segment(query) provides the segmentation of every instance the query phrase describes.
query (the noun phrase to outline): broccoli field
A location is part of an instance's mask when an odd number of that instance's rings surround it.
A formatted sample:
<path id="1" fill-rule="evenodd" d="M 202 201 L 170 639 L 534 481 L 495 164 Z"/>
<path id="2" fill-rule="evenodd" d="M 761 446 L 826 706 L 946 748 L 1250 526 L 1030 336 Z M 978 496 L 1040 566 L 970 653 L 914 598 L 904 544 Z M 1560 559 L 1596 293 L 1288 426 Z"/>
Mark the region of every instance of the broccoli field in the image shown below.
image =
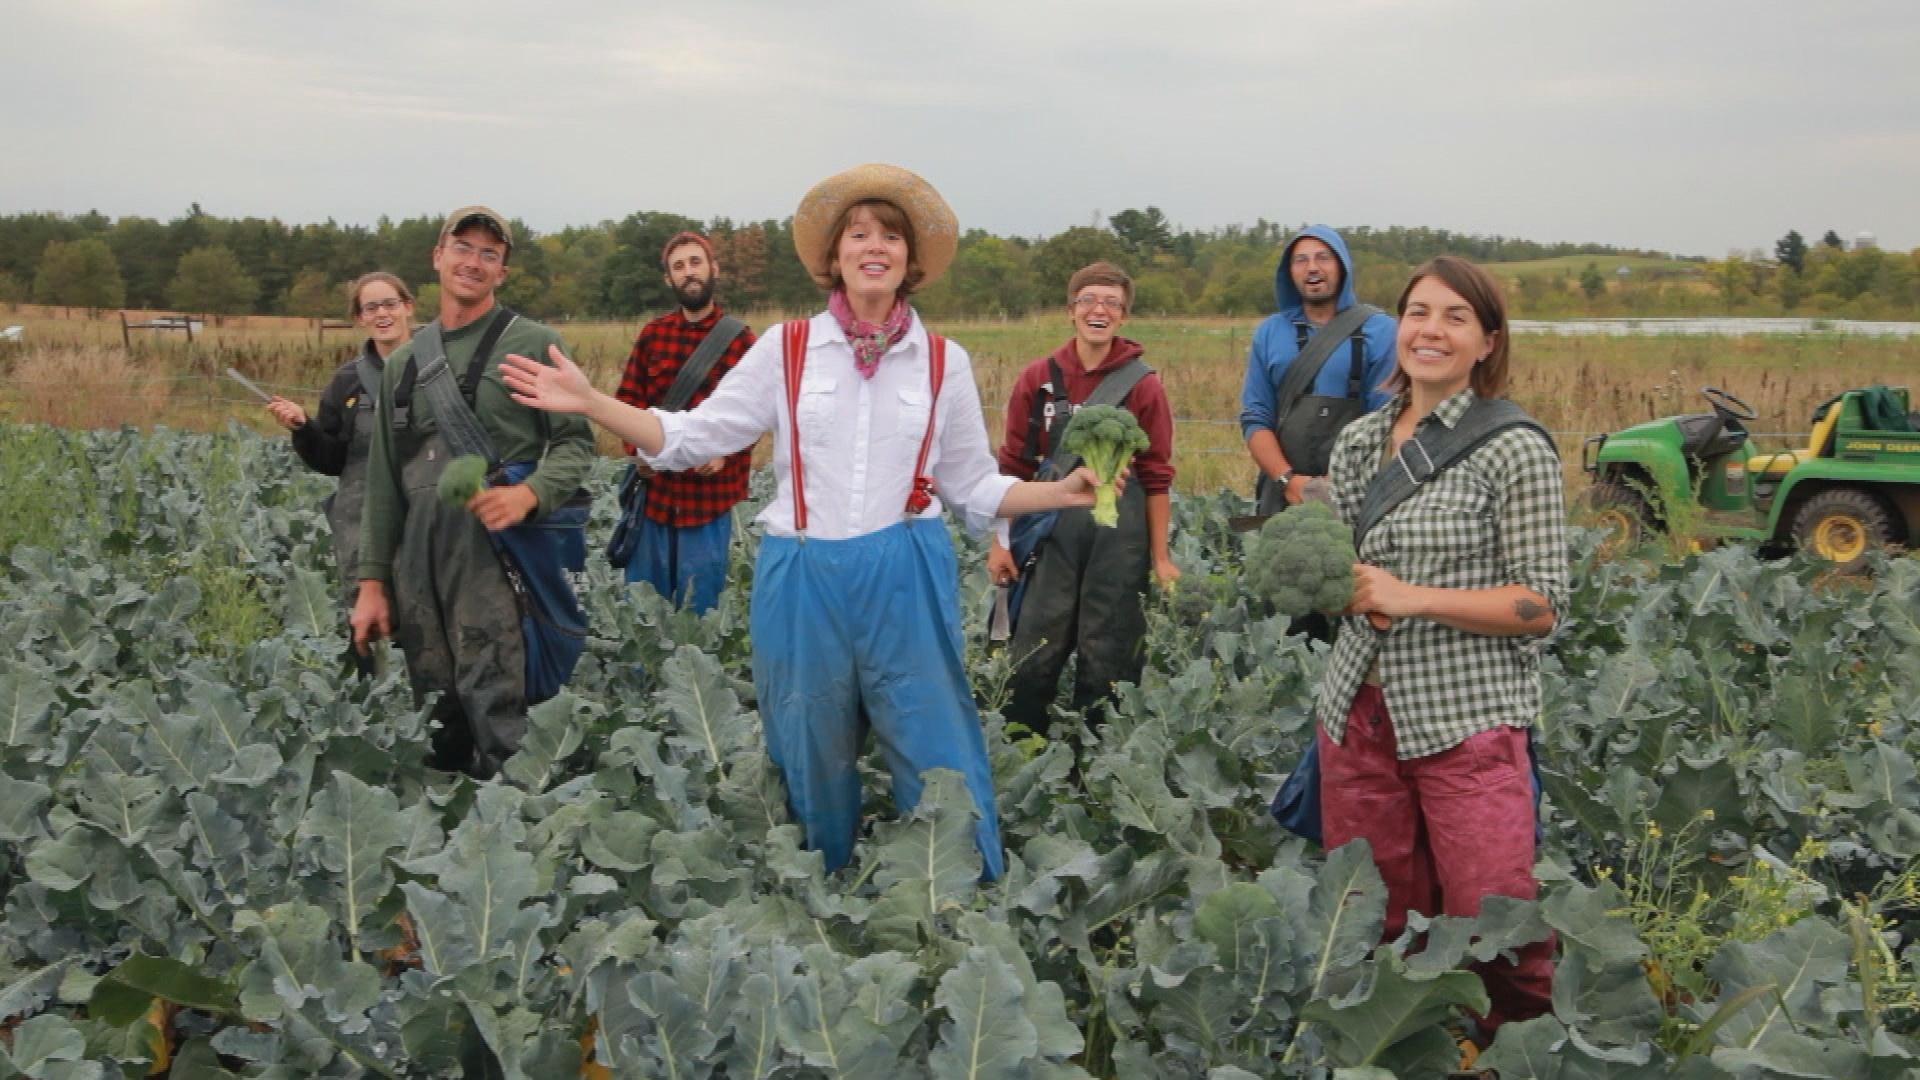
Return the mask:
<path id="1" fill-rule="evenodd" d="M 1576 529 L 1573 615 L 1550 642 L 1540 746 L 1547 790 L 1539 904 L 1492 900 L 1478 919 L 1415 922 L 1421 938 L 1377 944 L 1385 893 L 1361 845 L 1323 853 L 1278 831 L 1265 805 L 1305 741 L 1320 658 L 1242 587 L 1243 540 L 1226 526 L 1247 504 L 1232 494 L 1176 502 L 1174 555 L 1186 577 L 1151 613 L 1147 673 L 1103 728 L 1047 744 L 998 721 L 1008 659 L 973 655 L 1009 855 L 1006 878 L 981 887 L 963 786 L 936 773 L 917 812 L 898 820 L 870 770 L 869 826 L 848 869 L 829 878 L 801 843 L 760 743 L 746 630 L 751 535 L 721 608 L 699 620 L 622 586 L 594 548 L 584 598 L 595 634 L 568 693 L 538 708 L 508 784 L 476 785 L 424 769 L 425 722 L 393 656 L 371 682 L 352 675 L 321 501 L 331 482 L 303 472 L 282 439 L 2 426 L 7 503 L 0 536 L 0 1076 L 348 1077 L 1317 1077 L 1356 1080 L 1443 1075 L 1458 1059 L 1448 1020 L 1485 999 L 1470 964 L 1554 930 L 1560 939 L 1554 1015 L 1507 1027 L 1477 1065 L 1521 1079 L 1920 1076 L 1920 559 L 1887 559 L 1859 579 L 1726 547 L 1673 563 L 1599 559 L 1592 536 Z M 979 642 L 988 585 L 977 546 L 963 555 L 970 641 Z M 605 540 L 612 499 L 601 498 L 589 546 Z"/>

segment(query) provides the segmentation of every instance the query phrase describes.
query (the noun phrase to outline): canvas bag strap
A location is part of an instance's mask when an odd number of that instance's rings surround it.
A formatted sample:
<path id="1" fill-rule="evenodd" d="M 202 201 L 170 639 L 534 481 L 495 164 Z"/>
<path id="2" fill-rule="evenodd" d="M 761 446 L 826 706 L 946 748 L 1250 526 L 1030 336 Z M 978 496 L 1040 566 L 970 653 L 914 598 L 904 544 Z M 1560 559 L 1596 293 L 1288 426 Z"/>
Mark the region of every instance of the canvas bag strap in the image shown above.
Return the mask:
<path id="1" fill-rule="evenodd" d="M 1289 365 L 1276 394 L 1274 431 L 1278 432 L 1292 408 L 1313 385 L 1319 373 L 1336 348 L 1355 334 L 1378 309 L 1366 304 L 1358 303 L 1337 313 L 1331 321 L 1312 336 Z"/>
<path id="2" fill-rule="evenodd" d="M 789 425 L 789 462 L 794 510 L 794 525 L 797 533 L 804 534 L 807 527 L 807 510 L 797 410 L 810 327 L 808 320 L 800 319 L 783 324 L 783 369 Z"/>
<path id="3" fill-rule="evenodd" d="M 674 379 L 658 407 L 665 411 L 676 412 L 684 410 L 694 393 L 703 385 L 715 365 L 728 347 L 747 328 L 745 323 L 730 315 L 723 315 L 703 338 Z"/>
<path id="4" fill-rule="evenodd" d="M 1369 485 L 1354 530 L 1354 543 L 1357 550 L 1368 532 L 1401 503 L 1446 470 L 1469 457 L 1479 447 L 1509 428 L 1524 427 L 1537 431 L 1552 446 L 1551 435 L 1517 405 L 1504 399 L 1478 398 L 1452 429 L 1432 421 L 1425 432 L 1403 442 L 1393 461 L 1377 473 Z"/>

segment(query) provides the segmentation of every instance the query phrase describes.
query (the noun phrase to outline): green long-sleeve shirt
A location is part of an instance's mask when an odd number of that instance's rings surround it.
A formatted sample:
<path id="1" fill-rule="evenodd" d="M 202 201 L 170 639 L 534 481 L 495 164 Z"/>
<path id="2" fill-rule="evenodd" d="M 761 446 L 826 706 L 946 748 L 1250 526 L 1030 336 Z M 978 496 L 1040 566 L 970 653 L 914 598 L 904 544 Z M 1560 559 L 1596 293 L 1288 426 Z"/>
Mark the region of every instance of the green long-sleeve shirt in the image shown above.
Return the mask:
<path id="1" fill-rule="evenodd" d="M 502 381 L 497 363 L 488 363 L 474 395 L 473 409 L 501 461 L 540 461 L 526 481 L 538 497 L 535 521 L 563 503 L 586 480 L 595 447 L 590 424 L 581 416 L 546 413 L 514 402 Z M 409 342 L 387 358 L 370 454 L 359 578 L 390 581 L 392 563 L 406 519 L 407 500 L 400 476 L 405 457 L 418 449 L 421 436 L 437 428 L 429 401 L 416 387 L 412 398 L 410 432 L 396 434 L 392 403 L 413 351 Z M 561 345 L 560 335 L 547 326 L 521 316 L 506 330 L 492 354 L 498 359 L 512 353 L 547 361 L 548 345 Z M 456 376 L 466 372 L 491 314 L 443 335 L 449 363 Z"/>

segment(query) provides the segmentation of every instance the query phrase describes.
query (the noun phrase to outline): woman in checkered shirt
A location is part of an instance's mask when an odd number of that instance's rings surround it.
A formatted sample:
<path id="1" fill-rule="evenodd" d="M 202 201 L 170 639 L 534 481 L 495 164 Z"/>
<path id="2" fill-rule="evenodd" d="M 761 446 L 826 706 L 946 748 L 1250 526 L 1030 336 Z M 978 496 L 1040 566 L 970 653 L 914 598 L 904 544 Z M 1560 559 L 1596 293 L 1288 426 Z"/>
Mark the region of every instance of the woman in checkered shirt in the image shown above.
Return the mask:
<path id="1" fill-rule="evenodd" d="M 1563 480 L 1557 452 L 1541 431 L 1509 426 L 1421 485 L 1360 538 L 1354 603 L 1342 623 L 1317 704 L 1324 840 L 1329 849 L 1356 838 L 1366 839 L 1389 890 L 1386 937 L 1398 936 L 1409 912 L 1473 916 L 1489 894 L 1534 899 L 1535 797 L 1528 740 L 1540 703 L 1538 644 L 1564 614 L 1568 578 Z M 1357 521 L 1370 483 L 1410 439 L 1459 425 L 1476 399 L 1501 397 L 1508 381 L 1509 331 L 1499 287 L 1485 271 L 1462 259 L 1442 256 L 1420 267 L 1400 297 L 1392 402 L 1346 427 L 1336 443 L 1329 477 L 1333 502 L 1349 525 Z M 1485 1039 L 1502 1023 L 1536 1016 L 1549 1010 L 1553 943 L 1550 939 L 1520 949 L 1517 961 L 1479 965 L 1493 1005 L 1480 1025 Z"/>

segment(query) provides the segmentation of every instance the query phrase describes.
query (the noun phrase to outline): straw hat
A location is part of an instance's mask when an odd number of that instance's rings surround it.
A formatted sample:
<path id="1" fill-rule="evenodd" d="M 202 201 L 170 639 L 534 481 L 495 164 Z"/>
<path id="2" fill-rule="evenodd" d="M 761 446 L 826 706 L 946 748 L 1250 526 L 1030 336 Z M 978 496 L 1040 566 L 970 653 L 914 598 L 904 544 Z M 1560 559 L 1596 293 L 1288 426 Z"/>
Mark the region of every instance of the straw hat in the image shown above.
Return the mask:
<path id="1" fill-rule="evenodd" d="M 955 255 L 958 237 L 958 221 L 948 203 L 929 183 L 911 171 L 890 164 L 870 163 L 852 168 L 819 182 L 803 197 L 793 217 L 792 232 L 797 255 L 816 283 L 823 287 L 831 284 L 828 249 L 834 238 L 828 235 L 842 212 L 855 203 L 872 199 L 884 200 L 902 209 L 913 229 L 913 257 L 923 273 L 922 285 L 933 282 L 945 272 Z"/>

